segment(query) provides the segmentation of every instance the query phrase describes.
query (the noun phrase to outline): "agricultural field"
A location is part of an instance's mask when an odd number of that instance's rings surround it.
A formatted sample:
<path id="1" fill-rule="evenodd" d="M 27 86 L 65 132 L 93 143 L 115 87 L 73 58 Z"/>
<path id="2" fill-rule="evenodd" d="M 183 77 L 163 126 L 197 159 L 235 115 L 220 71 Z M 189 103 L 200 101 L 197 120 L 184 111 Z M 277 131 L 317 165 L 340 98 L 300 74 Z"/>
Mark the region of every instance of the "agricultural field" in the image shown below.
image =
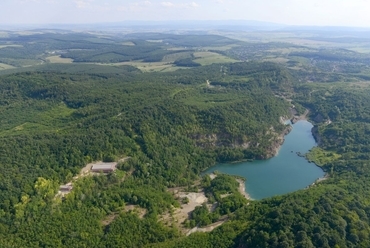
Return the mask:
<path id="1" fill-rule="evenodd" d="M 9 33 L 5 31 L 0 31 L 0 38 L 5 38 L 9 37 Z"/>
<path id="2" fill-rule="evenodd" d="M 208 46 L 202 47 L 202 49 L 208 51 L 208 50 L 223 51 L 229 50 L 229 49 L 240 46 L 239 44 L 230 44 L 232 45 L 218 46 Z"/>
<path id="3" fill-rule="evenodd" d="M 0 49 L 8 47 L 22 47 L 22 45 L 8 44 L 4 45 L 0 45 Z"/>
<path id="4" fill-rule="evenodd" d="M 172 63 L 177 60 L 181 59 L 192 58 L 193 56 L 193 51 L 183 51 L 183 49 L 179 49 L 180 52 L 173 53 L 165 55 L 162 60 L 162 62 L 167 62 Z"/>
<path id="5" fill-rule="evenodd" d="M 178 67 L 169 62 L 150 62 L 136 61 L 132 61 L 130 62 L 110 63 L 105 63 L 103 64 L 97 63 L 97 65 L 106 66 L 114 66 L 114 67 L 126 65 L 133 66 L 143 72 L 165 72 L 174 71 L 180 69 L 186 69 L 186 67 Z"/>
<path id="6" fill-rule="evenodd" d="M 14 69 L 16 67 L 7 64 L 1 63 L 0 64 L 0 70 Z"/>
<path id="7" fill-rule="evenodd" d="M 238 62 L 238 60 L 234 59 L 228 57 L 217 53 L 211 52 L 195 52 L 194 55 L 194 59 L 193 61 L 201 64 L 202 65 L 208 65 L 216 63 L 231 63 Z"/>
<path id="8" fill-rule="evenodd" d="M 73 63 L 73 60 L 69 58 L 62 58 L 58 55 L 53 56 L 47 57 L 44 59 L 50 63 L 65 63 L 70 64 L 68 63 Z"/>
<path id="9" fill-rule="evenodd" d="M 135 43 L 131 41 L 128 41 L 120 43 L 125 46 L 135 46 Z"/>

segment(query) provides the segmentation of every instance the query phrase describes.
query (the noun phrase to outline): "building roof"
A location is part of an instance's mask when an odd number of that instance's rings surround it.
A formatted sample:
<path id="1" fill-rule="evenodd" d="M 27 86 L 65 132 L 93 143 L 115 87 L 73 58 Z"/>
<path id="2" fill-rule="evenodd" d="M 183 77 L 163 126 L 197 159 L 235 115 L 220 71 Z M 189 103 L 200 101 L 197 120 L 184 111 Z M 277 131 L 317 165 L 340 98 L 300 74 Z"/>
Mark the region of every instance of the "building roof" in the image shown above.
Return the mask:
<path id="1" fill-rule="evenodd" d="M 72 188 L 72 185 L 61 185 L 59 189 L 62 190 L 72 190 L 73 186 Z"/>
<path id="2" fill-rule="evenodd" d="M 102 163 L 94 164 L 91 169 L 92 170 L 96 171 L 103 170 L 114 170 L 117 163 L 113 162 L 111 163 Z"/>

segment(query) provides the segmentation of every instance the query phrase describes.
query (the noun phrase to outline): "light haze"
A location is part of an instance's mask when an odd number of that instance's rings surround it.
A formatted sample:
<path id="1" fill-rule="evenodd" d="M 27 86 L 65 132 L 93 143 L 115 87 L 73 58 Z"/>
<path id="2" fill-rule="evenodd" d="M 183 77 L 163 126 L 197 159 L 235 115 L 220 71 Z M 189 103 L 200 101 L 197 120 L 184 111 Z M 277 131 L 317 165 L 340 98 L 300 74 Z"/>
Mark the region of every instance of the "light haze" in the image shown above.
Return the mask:
<path id="1" fill-rule="evenodd" d="M 369 27 L 370 23 L 370 1 L 366 0 L 192 0 L 188 1 L 172 0 L 148 0 L 144 1 L 122 0 L 1 0 L 0 11 L 0 23 L 4 25 L 21 24 L 68 24 L 120 22 L 130 20 L 155 20 L 160 21 L 183 20 L 253 20 L 271 22 L 282 24 L 295 25 L 338 26 L 346 26 Z"/>

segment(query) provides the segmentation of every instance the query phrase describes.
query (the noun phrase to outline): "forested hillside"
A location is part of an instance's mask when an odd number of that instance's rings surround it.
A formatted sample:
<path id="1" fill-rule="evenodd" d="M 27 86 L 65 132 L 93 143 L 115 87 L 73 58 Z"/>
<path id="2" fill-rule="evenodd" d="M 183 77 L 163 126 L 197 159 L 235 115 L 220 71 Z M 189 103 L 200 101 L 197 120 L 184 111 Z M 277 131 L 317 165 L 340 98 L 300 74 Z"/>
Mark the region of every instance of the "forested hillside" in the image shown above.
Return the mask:
<path id="1" fill-rule="evenodd" d="M 358 83 L 310 84 L 302 84 L 295 89 L 295 101 L 310 109 L 311 120 L 315 123 L 314 134 L 320 146 L 312 150 L 307 156 L 312 161 L 322 166 L 329 174 L 330 178 L 308 189 L 282 196 L 251 203 L 243 208 L 236 211 L 231 221 L 209 234 L 195 234 L 178 242 L 162 244 L 155 247 L 213 247 L 217 246 L 226 247 L 369 247 L 369 199 L 370 193 L 369 188 L 370 162 L 368 154 L 370 148 L 368 140 L 369 136 L 368 115 L 368 97 L 370 93 L 370 88 L 366 82 Z"/>
<path id="2" fill-rule="evenodd" d="M 10 75 L 1 77 L 1 162 L 1 224 L 2 246 L 71 246 L 75 247 L 90 246 L 122 245 L 128 242 L 135 246 L 171 239 L 180 235 L 176 229 L 163 226 L 157 222 L 158 215 L 178 204 L 166 188 L 170 187 L 191 185 L 201 171 L 219 161 L 250 159 L 271 156 L 268 152 L 272 139 L 276 139 L 285 128 L 279 121 L 279 117 L 287 114 L 287 102 L 274 96 L 273 90 L 279 85 L 288 84 L 283 78 L 273 76 L 270 70 L 282 71 L 279 67 L 273 68 L 268 64 L 245 64 L 238 65 L 239 71 L 244 66 L 246 73 L 241 73 L 233 67 L 223 66 L 228 73 L 220 73 L 218 64 L 191 73 L 187 70 L 170 73 L 145 74 L 129 68 L 121 74 L 74 74 L 46 72 L 33 72 Z M 123 177 L 115 174 L 81 179 L 63 202 L 54 197 L 59 184 L 67 182 L 87 163 L 92 161 L 116 159 L 127 156 L 132 158 L 120 169 L 127 172 Z M 99 223 L 111 213 L 119 214 L 126 204 L 136 204 L 147 210 L 146 218 L 142 220 L 131 214 L 122 214 L 106 228 Z M 247 80 L 240 78 L 236 84 L 221 86 L 209 86 L 206 81 L 231 81 L 244 76 L 256 77 L 260 80 Z M 272 127 L 277 133 L 268 132 Z M 253 68 L 253 72 L 248 72 L 248 68 Z M 270 68 L 266 74 L 264 68 Z M 136 232 L 136 227 L 143 231 Z M 138 238 L 145 236 L 149 239 Z"/>
<path id="3" fill-rule="evenodd" d="M 0 39 L 0 247 L 369 247 L 370 233 L 369 144 L 369 55 L 350 50 L 354 43 L 345 44 L 346 48 L 334 48 L 298 45 L 287 42 L 247 42 L 216 35 L 186 35 L 151 33 L 119 35 L 55 32 L 35 33 L 28 35 L 10 32 Z M 215 179 L 200 176 L 202 171 L 218 162 L 264 159 L 274 156 L 287 128 L 281 121 L 281 116 L 290 117 L 289 109 L 302 113 L 307 109 L 318 146 L 304 156 L 328 172 L 328 179 L 301 191 L 258 201 L 247 201 L 240 193 L 234 177 L 219 174 Z M 190 199 L 178 197 L 174 192 L 180 190 L 191 192 L 203 191 L 213 208 L 210 212 L 206 203 L 195 208 L 182 223 L 169 220 Z M 82 175 L 79 170 L 92 161 L 119 161 L 115 172 Z M 220 221 L 222 225 L 207 233 L 196 232 L 186 237 L 184 229 L 207 226 Z M 73 190 L 63 197 L 57 194 L 59 186 L 73 181 Z M 257 40 L 269 35 L 256 34 Z"/>

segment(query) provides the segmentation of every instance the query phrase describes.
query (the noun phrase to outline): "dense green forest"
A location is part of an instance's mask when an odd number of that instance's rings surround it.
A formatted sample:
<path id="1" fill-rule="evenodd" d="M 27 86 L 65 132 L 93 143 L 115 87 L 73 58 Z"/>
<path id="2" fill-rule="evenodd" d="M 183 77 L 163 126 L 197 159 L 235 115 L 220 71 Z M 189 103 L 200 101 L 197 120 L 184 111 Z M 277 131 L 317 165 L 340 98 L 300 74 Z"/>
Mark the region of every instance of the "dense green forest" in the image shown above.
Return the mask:
<path id="1" fill-rule="evenodd" d="M 165 188 L 191 185 L 201 171 L 219 161 L 226 161 L 267 157 L 271 139 L 276 138 L 285 127 L 279 121 L 279 116 L 287 114 L 287 103 L 281 99 L 274 97 L 275 84 L 285 84 L 283 77 L 272 77 L 268 72 L 264 78 L 264 68 L 271 68 L 270 64 L 244 64 L 238 65 L 245 68 L 245 75 L 251 74 L 247 68 L 253 68 L 253 74 L 260 74 L 261 80 L 220 87 L 208 87 L 206 80 L 221 80 L 230 77 L 219 72 L 219 65 L 196 70 L 190 76 L 187 70 L 170 73 L 145 74 L 128 67 L 122 74 L 77 74 L 46 72 L 33 72 L 10 75 L 1 77 L 1 165 L 3 173 L 1 180 L 1 221 L 4 246 L 13 245 L 20 247 L 30 244 L 35 247 L 54 244 L 66 246 L 85 246 L 123 244 L 130 234 L 120 237 L 114 234 L 124 226 L 131 232 L 138 228 L 142 228 L 153 238 L 132 240 L 134 247 L 178 237 L 179 233 L 174 228 L 170 229 L 156 222 L 159 215 L 179 204 Z M 81 180 L 64 201 L 60 202 L 54 198 L 59 184 L 69 181 L 86 163 L 111 157 L 118 157 L 131 156 L 121 169 L 129 174 L 122 179 L 118 175 L 98 176 Z M 134 204 L 147 209 L 146 219 L 131 223 L 139 227 L 127 226 L 131 218 L 138 218 L 129 214 L 120 213 L 126 204 Z M 112 213 L 120 215 L 107 229 L 98 223 Z M 238 77 L 234 65 L 228 69 L 231 77 Z M 225 199 L 225 205 L 220 208 L 221 214 L 228 212 Z M 278 132 L 264 135 L 272 127 Z M 251 143 L 249 149 L 242 148 L 245 142 Z M 277 76 L 281 68 L 275 66 Z M 78 235 L 73 239 L 69 239 L 70 235 Z"/>
<path id="2" fill-rule="evenodd" d="M 29 35 L 12 34 L 5 38 L 1 37 L 0 62 L 17 68 L 0 70 L 0 169 L 0 247 L 369 247 L 370 234 L 369 143 L 370 128 L 368 55 L 348 50 L 306 47 L 280 42 L 248 43 L 217 35 L 180 35 L 153 33 L 118 35 L 98 35 L 79 33 L 46 33 Z M 219 174 L 213 181 L 209 176 L 199 177 L 202 171 L 218 162 L 269 158 L 274 155 L 274 146 L 287 127 L 280 121 L 282 115 L 288 117 L 290 104 L 291 99 L 300 113 L 309 108 L 309 117 L 314 125 L 313 132 L 319 146 L 306 155 L 309 160 L 321 166 L 329 175 L 328 179 L 304 190 L 259 201 L 247 201 L 238 190 L 238 184 L 234 177 Z M 209 201 L 193 209 L 184 223 L 162 221 L 165 215 L 170 215 L 188 200 L 176 197 L 172 190 L 180 188 L 187 191 L 204 192 Z M 94 161 L 117 161 L 122 158 L 127 158 L 114 173 L 92 175 L 73 179 L 87 163 Z M 221 55 L 248 61 L 233 63 L 214 63 L 203 65 L 194 61 L 194 52 L 207 46 Z M 134 61 L 146 64 L 165 60 L 177 66 L 175 70 L 147 72 L 139 69 L 138 64 L 117 64 L 110 66 L 99 64 Z M 198 232 L 186 236 L 182 229 L 207 226 L 222 219 L 227 221 L 207 234 Z M 45 58 L 55 54 L 75 61 L 67 64 L 49 63 Z M 59 185 L 73 181 L 73 190 L 64 197 L 57 196 Z M 208 204 L 214 204 L 215 208 L 210 212 Z"/>

